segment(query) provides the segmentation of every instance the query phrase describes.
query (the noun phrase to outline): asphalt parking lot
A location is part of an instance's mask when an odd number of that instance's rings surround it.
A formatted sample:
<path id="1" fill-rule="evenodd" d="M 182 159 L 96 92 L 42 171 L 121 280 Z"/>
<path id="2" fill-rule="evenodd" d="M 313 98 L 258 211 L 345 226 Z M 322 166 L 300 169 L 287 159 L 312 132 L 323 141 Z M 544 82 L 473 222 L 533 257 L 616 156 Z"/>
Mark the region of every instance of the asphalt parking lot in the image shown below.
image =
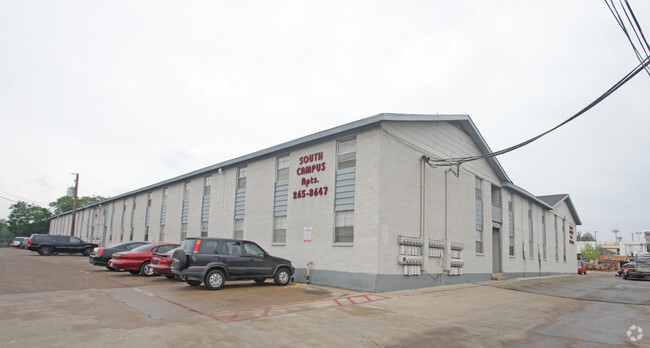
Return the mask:
<path id="1" fill-rule="evenodd" d="M 336 345 L 370 347 L 578 346 L 583 347 L 618 346 L 650 346 L 650 281 L 627 281 L 613 277 L 613 273 L 519 279 L 497 282 L 486 282 L 382 293 L 366 293 L 302 283 L 292 283 L 285 287 L 278 287 L 270 280 L 260 286 L 252 282 L 230 282 L 221 290 L 213 291 L 160 277 L 145 278 L 90 265 L 87 258 L 77 255 L 42 256 L 25 250 L 0 248 L 0 347 L 67 346 L 160 346 L 179 345 L 210 346 L 218 344 L 233 346 L 269 345 L 285 347 L 301 345 L 330 347 Z M 628 334 L 631 327 L 648 329 L 646 336 L 636 331 Z"/>

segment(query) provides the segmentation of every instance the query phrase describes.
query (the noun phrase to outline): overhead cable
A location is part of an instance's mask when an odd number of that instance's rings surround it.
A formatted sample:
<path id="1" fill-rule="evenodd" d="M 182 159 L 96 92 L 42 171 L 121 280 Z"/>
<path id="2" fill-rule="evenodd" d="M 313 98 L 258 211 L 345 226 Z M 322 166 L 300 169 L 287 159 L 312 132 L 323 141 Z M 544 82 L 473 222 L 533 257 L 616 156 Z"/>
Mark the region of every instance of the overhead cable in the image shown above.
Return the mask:
<path id="1" fill-rule="evenodd" d="M 558 125 L 536 136 L 525 141 L 505 149 L 480 155 L 464 157 L 443 159 L 433 159 L 426 157 L 427 162 L 432 166 L 458 166 L 463 163 L 498 156 L 513 151 L 531 143 L 559 128 L 570 122 L 583 114 L 604 100 L 639 73 L 645 69 L 650 63 L 650 57 L 644 60 L 624 77 L 599 97 L 581 110 Z"/>
<path id="2" fill-rule="evenodd" d="M 625 5 L 623 5 L 623 0 L 618 0 L 621 6 L 621 10 L 625 15 L 632 31 L 634 32 L 636 39 L 639 43 L 644 54 L 642 54 L 628 31 L 627 26 L 613 0 L 605 0 L 605 2 L 613 16 L 627 38 L 640 62 L 647 58 L 650 54 L 650 48 L 636 17 L 628 1 L 625 0 Z M 646 68 L 646 71 L 650 77 L 650 68 Z"/>

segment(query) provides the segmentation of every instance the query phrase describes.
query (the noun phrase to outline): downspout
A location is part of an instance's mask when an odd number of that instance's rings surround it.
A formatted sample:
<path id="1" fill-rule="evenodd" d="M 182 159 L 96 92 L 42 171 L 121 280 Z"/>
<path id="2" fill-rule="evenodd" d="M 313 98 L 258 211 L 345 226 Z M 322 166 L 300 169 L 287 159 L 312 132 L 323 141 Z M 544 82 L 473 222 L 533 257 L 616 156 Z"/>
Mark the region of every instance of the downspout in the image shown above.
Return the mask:
<path id="1" fill-rule="evenodd" d="M 425 165 L 426 157 L 422 155 L 420 162 L 420 219 L 419 223 L 420 231 L 420 238 L 422 242 L 422 272 L 426 272 L 426 264 L 427 257 L 425 257 L 425 250 L 428 250 L 428 243 L 425 243 L 424 237 L 425 233 L 425 188 L 426 184 L 425 179 Z"/>
<path id="2" fill-rule="evenodd" d="M 449 254 L 450 246 L 448 235 L 449 234 L 448 227 L 448 176 L 449 170 L 446 170 L 445 173 L 444 182 L 445 186 L 444 201 L 444 242 L 445 242 L 443 258 L 443 273 L 448 272 L 450 269 L 449 264 L 450 266 L 450 258 Z"/>

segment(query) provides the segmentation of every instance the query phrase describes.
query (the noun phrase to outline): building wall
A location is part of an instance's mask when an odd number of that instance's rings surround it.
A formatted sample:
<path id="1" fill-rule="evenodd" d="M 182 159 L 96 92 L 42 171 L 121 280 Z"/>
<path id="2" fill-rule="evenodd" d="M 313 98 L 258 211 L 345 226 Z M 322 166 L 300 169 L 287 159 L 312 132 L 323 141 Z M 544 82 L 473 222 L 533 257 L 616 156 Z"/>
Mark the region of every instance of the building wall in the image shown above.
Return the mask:
<path id="1" fill-rule="evenodd" d="M 277 156 L 269 156 L 210 172 L 201 173 L 189 179 L 107 202 L 108 212 L 99 207 L 93 238 L 100 236 L 104 245 L 130 240 L 132 205 L 136 202 L 133 240 L 144 240 L 147 203 L 150 196 L 149 241 L 159 241 L 161 209 L 164 187 L 168 189 L 164 242 L 181 241 L 181 218 L 185 181 L 191 182 L 187 237 L 200 237 L 204 176 L 211 175 L 208 237 L 233 238 L 238 166 L 246 166 L 247 172 L 244 224 L 244 238 L 256 241 L 273 255 L 290 259 L 297 269 L 296 281 L 305 281 L 307 264 L 310 263 L 310 282 L 368 291 L 383 291 L 490 279 L 493 272 L 493 251 L 501 251 L 501 269 L 506 275 L 523 276 L 575 272 L 575 245 L 569 243 L 569 226 L 576 227 L 565 202 L 550 212 L 538 204 L 533 204 L 534 244 L 531 251 L 528 242 L 528 200 L 514 193 L 515 253 L 509 256 L 507 190 L 501 188 L 500 179 L 485 160 L 467 162 L 459 168 L 441 167 L 433 168 L 421 160 L 423 155 L 440 158 L 461 157 L 481 154 L 471 138 L 457 124 L 446 122 L 382 122 L 381 127 L 356 134 L 356 168 L 353 243 L 334 243 L 335 217 L 334 206 L 338 138 L 290 150 L 286 243 L 273 243 L 274 201 Z M 404 275 L 404 266 L 398 262 L 401 254 L 399 236 L 423 238 L 421 275 Z M 475 180 L 478 176 L 482 180 L 483 220 L 483 252 L 476 252 L 476 221 Z M 493 244 L 491 186 L 499 187 L 502 197 L 498 245 Z M 450 276 L 452 243 L 462 243 L 462 274 Z M 317 162 L 303 163 L 306 155 L 322 154 L 323 170 L 301 175 L 299 169 Z M 564 261 L 563 240 L 558 241 L 560 257 L 556 263 L 553 224 L 556 215 L 560 216 L 558 238 L 566 237 L 567 257 Z M 50 232 L 61 234 L 71 215 L 67 213 L 52 220 Z M 445 241 L 444 252 L 438 257 L 428 257 L 430 240 Z M 327 194 L 297 199 L 294 193 L 314 188 L 327 188 Z M 542 235 L 541 218 L 546 215 L 547 259 L 542 258 Z M 92 221 L 92 209 L 86 208 L 76 213 L 85 223 Z M 106 238 L 102 234 L 105 214 L 108 214 Z M 87 230 L 76 229 L 75 235 L 84 237 Z M 121 226 L 124 203 L 124 232 Z M 305 241 L 306 231 L 310 231 L 310 239 Z"/>

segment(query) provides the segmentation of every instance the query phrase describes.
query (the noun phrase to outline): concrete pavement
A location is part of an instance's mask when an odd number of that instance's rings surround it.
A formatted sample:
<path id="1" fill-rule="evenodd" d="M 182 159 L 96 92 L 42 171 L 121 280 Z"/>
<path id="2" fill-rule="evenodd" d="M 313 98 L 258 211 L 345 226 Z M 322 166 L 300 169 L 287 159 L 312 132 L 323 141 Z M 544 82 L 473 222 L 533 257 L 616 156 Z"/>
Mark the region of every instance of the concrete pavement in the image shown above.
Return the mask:
<path id="1" fill-rule="evenodd" d="M 39 257 L 20 250 L 0 249 L 0 347 L 67 346 L 168 346 L 172 345 L 213 346 L 218 344 L 232 346 L 270 345 L 281 347 L 306 346 L 326 347 L 337 346 L 382 347 L 571 346 L 589 347 L 612 346 L 650 346 L 650 307 L 645 304 L 612 303 L 605 300 L 579 300 L 567 295 L 544 293 L 544 289 L 565 289 L 569 295 L 582 284 L 586 286 L 629 286 L 632 291 L 650 297 L 650 282 L 623 283 L 609 274 L 521 279 L 372 294 L 305 284 L 292 284 L 286 287 L 276 287 L 271 281 L 259 287 L 250 282 L 232 283 L 218 292 L 160 278 L 146 278 L 110 272 L 86 264 L 86 259 L 70 256 Z M 647 335 L 637 342 L 632 342 L 626 331 L 633 326 L 647 329 Z M 13 276 L 16 289 L 30 289 L 30 281 L 37 291 L 12 292 L 5 282 Z M 8 269 L 7 265 L 38 273 L 38 277 Z"/>

